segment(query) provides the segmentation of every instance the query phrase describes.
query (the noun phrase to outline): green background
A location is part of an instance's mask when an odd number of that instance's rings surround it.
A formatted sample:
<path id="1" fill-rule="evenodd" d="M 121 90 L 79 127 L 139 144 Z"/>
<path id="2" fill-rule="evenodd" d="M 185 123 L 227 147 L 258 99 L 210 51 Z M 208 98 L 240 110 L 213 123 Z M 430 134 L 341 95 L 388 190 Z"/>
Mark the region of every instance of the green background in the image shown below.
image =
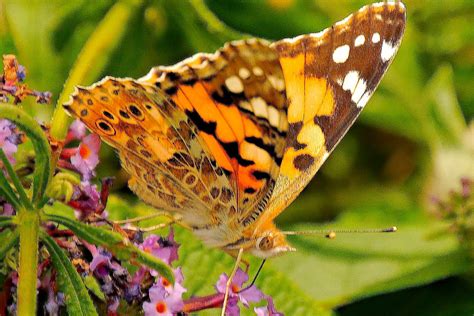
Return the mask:
<path id="1" fill-rule="evenodd" d="M 296 237 L 290 240 L 299 251 L 270 261 L 256 284 L 275 298 L 277 307 L 292 315 L 336 313 L 342 315 L 378 314 L 433 315 L 470 315 L 474 314 L 473 238 L 452 231 L 452 222 L 435 216 L 432 196 L 444 200 L 451 190 L 460 191 L 460 177 L 474 178 L 474 127 L 470 123 L 474 116 L 474 2 L 470 0 L 432 1 L 405 1 L 408 14 L 406 33 L 397 57 L 360 118 L 301 196 L 277 221 L 280 226 L 287 229 L 346 228 L 400 227 L 398 234 L 340 235 L 334 241 L 318 237 Z M 77 58 L 87 41 L 101 29 L 94 43 L 96 49 L 103 49 L 103 54 L 83 66 L 89 75 L 83 84 L 89 84 L 106 75 L 139 78 L 153 66 L 172 64 L 200 51 L 211 52 L 230 40 L 251 36 L 278 39 L 319 31 L 346 16 L 369 2 L 342 0 L 324 1 L 272 0 L 218 1 L 185 0 L 169 1 L 65 1 L 0 0 L 0 54 L 14 53 L 27 69 L 27 84 L 35 89 L 51 91 L 56 100 Z M 232 259 L 218 251 L 205 249 L 189 232 L 178 231 L 178 240 L 183 244 L 180 254 L 189 294 L 210 294 L 219 274 L 232 266 Z M 116 218 L 151 212 L 125 188 L 126 177 L 111 150 L 103 146 L 99 176 L 116 175 L 115 191 L 109 205 L 111 216 Z M 25 108 L 40 120 L 49 121 L 54 105 L 38 105 L 26 100 Z M 456 204 L 452 211 L 455 219 L 461 208 Z M 128 16 L 116 14 L 118 5 Z M 252 271 L 259 262 L 253 259 Z M 129 203 L 135 205 L 131 214 Z"/>

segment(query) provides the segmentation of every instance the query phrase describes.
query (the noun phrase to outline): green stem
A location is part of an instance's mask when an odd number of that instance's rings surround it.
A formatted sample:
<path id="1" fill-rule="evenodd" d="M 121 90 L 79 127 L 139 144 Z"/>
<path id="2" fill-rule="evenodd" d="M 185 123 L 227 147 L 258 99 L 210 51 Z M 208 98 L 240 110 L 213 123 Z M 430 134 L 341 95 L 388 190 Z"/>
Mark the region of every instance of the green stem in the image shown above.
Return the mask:
<path id="1" fill-rule="evenodd" d="M 38 244 L 40 221 L 39 213 L 35 210 L 30 210 L 20 209 L 19 212 L 18 225 L 18 229 L 20 237 L 19 270 L 18 290 L 17 288 L 18 306 L 17 315 L 24 316 L 36 315 L 37 299 L 36 295 L 37 289 L 38 248 Z"/>
<path id="2" fill-rule="evenodd" d="M 194 10 L 199 19 L 206 23 L 209 32 L 215 35 L 220 37 L 222 40 L 227 41 L 244 38 L 250 36 L 238 32 L 226 25 L 216 17 L 216 16 L 207 6 L 203 0 L 188 0 Z"/>

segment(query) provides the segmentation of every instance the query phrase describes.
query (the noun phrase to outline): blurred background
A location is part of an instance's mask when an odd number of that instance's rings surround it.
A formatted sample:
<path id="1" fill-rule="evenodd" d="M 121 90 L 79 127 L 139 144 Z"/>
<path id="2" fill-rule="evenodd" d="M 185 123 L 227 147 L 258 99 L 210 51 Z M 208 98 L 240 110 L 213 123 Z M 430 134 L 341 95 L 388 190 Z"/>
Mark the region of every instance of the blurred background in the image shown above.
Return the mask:
<path id="1" fill-rule="evenodd" d="M 474 311 L 474 127 L 474 2 L 470 0 L 433 1 L 423 0 L 407 0 L 408 23 L 404 40 L 392 66 L 361 116 L 301 196 L 278 220 L 280 226 L 293 229 L 336 228 L 364 228 L 398 226 L 400 233 L 385 235 L 341 235 L 334 241 L 318 237 L 291 239 L 299 251 L 271 261 L 268 274 L 263 274 L 262 287 L 273 291 L 277 305 L 291 311 L 288 315 L 303 313 L 302 306 L 323 314 L 357 315 L 361 314 L 410 315 L 472 315 Z M 63 0 L 0 0 L 0 54 L 13 53 L 27 69 L 27 83 L 39 90 L 49 90 L 57 98 L 78 56 L 92 50 L 103 50 L 103 54 L 82 66 L 88 75 L 87 85 L 106 75 L 139 78 L 153 66 L 173 64 L 197 52 L 213 52 L 227 41 L 250 36 L 279 39 L 322 30 L 369 2 L 344 0 L 178 0 L 75 1 Z M 121 172 L 116 156 L 107 146 L 103 146 L 99 176 L 116 175 L 115 197 L 109 206 L 125 213 L 121 203 L 136 203 L 136 199 L 126 188 L 126 175 Z M 25 107 L 40 120 L 47 123 L 55 105 L 39 106 L 26 100 Z M 202 279 L 189 277 L 191 293 L 207 292 Z M 208 256 L 207 252 L 199 246 L 200 256 Z M 192 266 L 187 274 L 198 274 Z M 274 283 L 282 277 L 286 283 Z"/>

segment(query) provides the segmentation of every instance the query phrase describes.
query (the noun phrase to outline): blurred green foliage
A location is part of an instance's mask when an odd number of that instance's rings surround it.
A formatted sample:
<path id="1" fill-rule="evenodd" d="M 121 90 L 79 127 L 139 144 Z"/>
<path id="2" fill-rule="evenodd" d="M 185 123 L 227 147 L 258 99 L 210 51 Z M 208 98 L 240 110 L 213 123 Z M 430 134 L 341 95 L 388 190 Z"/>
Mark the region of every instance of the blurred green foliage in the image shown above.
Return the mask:
<path id="1" fill-rule="evenodd" d="M 433 1 L 425 0 L 407 0 L 408 23 L 405 38 L 392 66 L 360 118 L 303 194 L 279 219 L 279 225 L 302 229 L 320 227 L 315 222 L 328 221 L 331 227 L 360 228 L 398 225 L 400 233 L 384 236 L 341 236 L 335 241 L 313 238 L 295 238 L 294 244 L 301 251 L 273 260 L 258 282 L 276 298 L 276 304 L 289 313 L 299 304 L 303 310 L 325 314 L 339 306 L 371 296 L 376 296 L 336 310 L 343 315 L 378 313 L 399 308 L 401 298 L 409 296 L 412 309 L 404 307 L 403 314 L 428 314 L 432 309 L 423 300 L 432 295 L 440 300 L 459 286 L 466 295 L 442 304 L 445 314 L 473 314 L 474 306 L 467 302 L 474 294 L 472 283 L 472 257 L 450 230 L 430 213 L 432 196 L 441 199 L 452 190 L 459 190 L 460 177 L 474 178 L 474 127 L 469 125 L 474 117 L 474 2 L 470 0 Z M 125 31 L 103 60 L 90 60 L 88 81 L 97 80 L 106 75 L 140 78 L 154 65 L 171 64 L 200 51 L 212 52 L 227 41 L 252 36 L 276 39 L 322 30 L 369 2 L 365 1 L 289 0 L 181 0 L 177 1 L 151 0 L 96 1 L 36 0 L 2 0 L 0 4 L 0 54 L 14 53 L 28 70 L 29 84 L 40 90 L 49 90 L 58 95 L 85 43 L 103 21 L 107 13 L 118 3 L 127 7 L 130 16 L 126 25 L 116 25 L 109 30 L 111 38 L 122 27 Z M 231 266 L 232 260 L 215 251 L 204 250 L 201 244 L 187 232 L 182 232 L 184 265 L 190 294 L 208 294 L 217 274 Z M 126 179 L 110 149 L 103 149 L 101 175 L 117 175 L 117 195 L 135 200 L 123 187 Z M 26 108 L 42 120 L 48 120 L 54 108 L 27 103 Z M 131 217 L 130 211 L 123 200 L 116 198 L 111 205 L 116 217 Z M 197 277 L 211 273 L 212 262 L 219 262 L 209 280 Z M 140 205 L 135 215 L 150 210 Z M 429 284 L 449 276 L 451 281 Z M 401 289 L 424 285 L 410 290 Z"/>

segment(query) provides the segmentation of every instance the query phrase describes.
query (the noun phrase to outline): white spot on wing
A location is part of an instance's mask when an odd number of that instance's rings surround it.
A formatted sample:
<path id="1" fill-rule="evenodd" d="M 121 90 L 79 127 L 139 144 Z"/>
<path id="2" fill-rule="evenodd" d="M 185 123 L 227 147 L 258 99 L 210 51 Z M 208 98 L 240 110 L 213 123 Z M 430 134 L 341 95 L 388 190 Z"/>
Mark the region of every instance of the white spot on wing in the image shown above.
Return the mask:
<path id="1" fill-rule="evenodd" d="M 258 117 L 262 117 L 267 118 L 268 113 L 267 112 L 267 105 L 265 101 L 260 97 L 255 97 L 251 99 L 251 103 L 253 107 L 253 111 L 256 116 Z"/>
<path id="2" fill-rule="evenodd" d="M 247 68 L 243 67 L 239 69 L 239 76 L 243 79 L 248 79 L 250 76 L 250 72 Z"/>
<path id="3" fill-rule="evenodd" d="M 272 75 L 271 74 L 268 78 L 273 88 L 274 88 L 279 91 L 283 91 L 285 89 L 285 85 L 283 80 L 282 79 Z"/>
<path id="4" fill-rule="evenodd" d="M 380 40 L 380 34 L 377 32 L 373 34 L 372 38 L 372 42 L 374 43 L 378 43 Z"/>
<path id="5" fill-rule="evenodd" d="M 225 82 L 226 85 L 229 90 L 230 91 L 234 93 L 239 93 L 243 92 L 244 87 L 241 80 L 236 76 L 235 75 L 226 79 Z"/>
<path id="6" fill-rule="evenodd" d="M 275 127 L 279 127 L 280 119 L 279 111 L 274 107 L 273 106 L 269 106 L 267 107 L 268 111 L 268 120 L 271 126 Z"/>
<path id="7" fill-rule="evenodd" d="M 262 69 L 260 67 L 256 66 L 255 67 L 254 66 L 252 70 L 254 74 L 254 75 L 258 76 L 262 76 L 264 73 Z"/>
<path id="8" fill-rule="evenodd" d="M 360 78 L 354 91 L 352 95 L 351 100 L 358 105 L 359 101 L 364 93 L 365 93 L 367 85 L 365 80 L 361 78 Z"/>
<path id="9" fill-rule="evenodd" d="M 362 97 L 357 104 L 358 109 L 359 108 L 364 108 L 371 96 L 371 92 L 369 91 L 367 91 Z"/>
<path id="10" fill-rule="evenodd" d="M 389 42 L 383 41 L 381 52 L 381 58 L 384 63 L 392 58 L 396 51 L 397 46 L 395 45 L 392 46 Z"/>
<path id="11" fill-rule="evenodd" d="M 333 57 L 333 61 L 337 63 L 342 63 L 346 62 L 349 56 L 350 48 L 348 44 L 337 47 L 334 51 L 332 57 Z"/>
<path id="12" fill-rule="evenodd" d="M 241 101 L 239 104 L 240 107 L 251 112 L 253 112 L 253 109 L 251 105 L 248 101 Z"/>
<path id="13" fill-rule="evenodd" d="M 357 83 L 359 79 L 359 73 L 356 71 L 349 71 L 346 75 L 342 86 L 343 90 L 349 91 L 352 93 L 354 93 Z"/>
<path id="14" fill-rule="evenodd" d="M 357 47 L 358 47 L 364 44 L 365 42 L 365 36 L 361 34 L 362 35 L 357 36 L 354 42 L 354 46 Z"/>

